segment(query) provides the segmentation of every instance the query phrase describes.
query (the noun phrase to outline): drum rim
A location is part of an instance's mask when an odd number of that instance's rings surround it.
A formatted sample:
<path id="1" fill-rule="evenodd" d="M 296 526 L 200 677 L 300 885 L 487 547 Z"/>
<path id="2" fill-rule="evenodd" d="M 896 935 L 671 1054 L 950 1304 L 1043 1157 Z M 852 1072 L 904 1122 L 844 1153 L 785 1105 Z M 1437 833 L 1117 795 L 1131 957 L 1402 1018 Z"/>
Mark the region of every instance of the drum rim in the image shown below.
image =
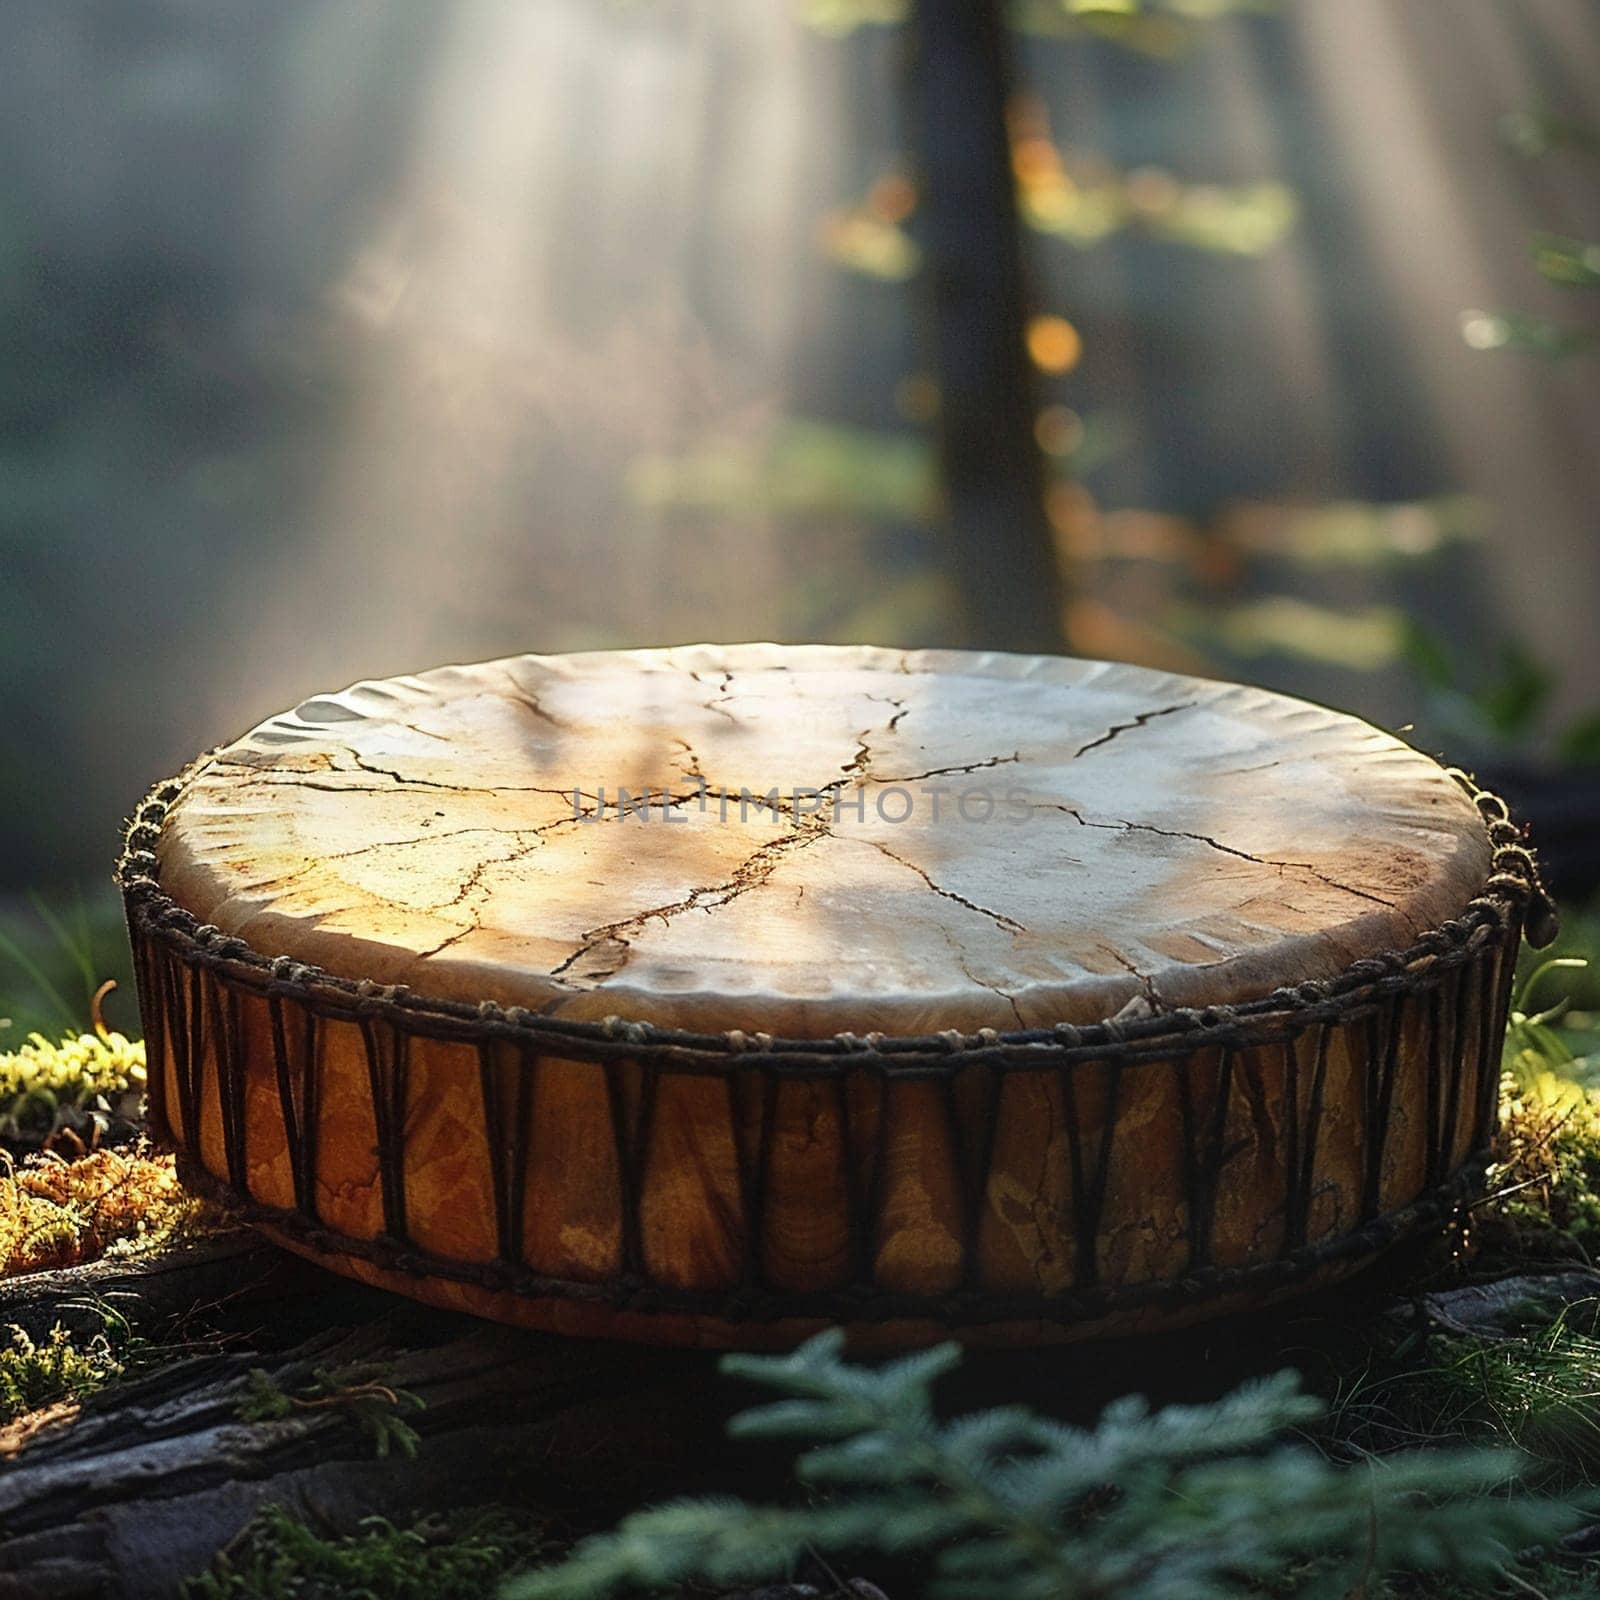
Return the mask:
<path id="1" fill-rule="evenodd" d="M 465 1040 L 510 1038 L 590 1061 L 627 1057 L 695 1071 L 766 1066 L 785 1074 L 827 1076 L 873 1062 L 906 1074 L 943 1077 L 971 1064 L 1043 1066 L 1113 1054 L 1170 1056 L 1174 1050 L 1259 1040 L 1287 1022 L 1300 1026 L 1348 1016 L 1352 1010 L 1415 986 L 1417 976 L 1469 960 L 1486 944 L 1518 926 L 1536 947 L 1549 943 L 1556 931 L 1556 910 L 1540 878 L 1536 856 L 1504 802 L 1459 768 L 1442 769 L 1465 789 L 1482 819 L 1492 847 L 1491 873 L 1459 913 L 1404 947 L 1362 957 L 1331 977 L 1278 988 L 1251 1000 L 1201 1008 L 1175 1007 L 1140 1016 L 1024 1029 L 906 1035 L 838 1033 L 818 1038 L 787 1038 L 735 1029 L 706 1034 L 613 1015 L 597 1021 L 567 1019 L 489 1000 L 474 1004 L 342 975 L 288 956 L 273 956 L 197 917 L 161 888 L 156 847 L 170 809 L 205 758 L 150 790 L 127 826 L 115 874 L 131 926 L 177 949 L 181 959 L 264 995 L 298 999 L 322 1015 L 384 1019 L 418 1036 Z"/>

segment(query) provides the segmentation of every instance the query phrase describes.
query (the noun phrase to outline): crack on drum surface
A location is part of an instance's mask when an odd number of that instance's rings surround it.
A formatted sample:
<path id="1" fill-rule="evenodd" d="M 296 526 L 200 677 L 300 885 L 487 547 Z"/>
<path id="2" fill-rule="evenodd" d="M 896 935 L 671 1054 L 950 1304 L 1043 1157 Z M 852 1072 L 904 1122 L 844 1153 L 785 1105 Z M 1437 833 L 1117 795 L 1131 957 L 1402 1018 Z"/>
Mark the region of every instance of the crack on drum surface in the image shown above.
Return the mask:
<path id="1" fill-rule="evenodd" d="M 882 777 L 874 775 L 869 781 L 882 785 L 901 786 L 939 776 L 965 774 L 1021 761 L 1021 751 L 1014 751 L 1009 755 L 997 756 L 974 762 L 930 769 L 926 771 L 903 776 Z"/>
<path id="2" fill-rule="evenodd" d="M 852 781 L 893 783 L 900 780 L 877 780 L 871 770 L 873 756 L 872 739 L 876 730 L 872 726 L 859 731 L 855 736 L 857 748 L 848 760 L 839 765 L 840 776 L 821 786 L 817 793 L 826 794 L 840 789 Z M 907 702 L 901 698 L 868 694 L 864 697 L 879 704 L 886 704 L 894 708 L 894 713 L 883 727 L 881 732 L 892 734 L 909 709 Z"/>
<path id="3" fill-rule="evenodd" d="M 380 840 L 346 850 L 316 857 L 292 872 L 276 878 L 264 880 L 252 886 L 254 890 L 288 888 L 310 873 L 330 864 L 349 861 L 383 851 L 412 849 L 446 840 L 481 834 L 512 837 L 520 840 L 525 835 L 541 835 L 578 819 L 564 818 L 557 822 L 529 828 L 504 828 L 488 825 L 457 828 L 438 833 L 425 833 L 405 838 Z"/>
<path id="4" fill-rule="evenodd" d="M 395 769 L 368 764 L 357 752 L 345 746 L 337 746 L 355 760 L 357 770 L 332 765 L 311 770 L 325 777 L 355 776 L 360 773 L 391 778 L 389 785 L 320 782 L 305 772 L 292 767 L 266 766 L 219 754 L 210 758 L 210 766 L 241 770 L 251 775 L 241 781 L 249 785 L 337 794 L 388 794 L 427 790 L 469 795 L 494 796 L 523 793 L 547 795 L 571 802 L 575 791 L 580 799 L 595 800 L 599 797 L 580 790 L 536 785 L 496 784 L 492 786 L 450 783 L 407 776 Z"/>
<path id="5" fill-rule="evenodd" d="M 933 893 L 960 905 L 995 922 L 1013 934 L 1026 933 L 1026 927 L 1011 918 L 975 902 L 962 895 L 939 884 L 920 866 L 893 851 L 879 840 L 864 840 L 886 858 L 918 875 Z"/>
<path id="6" fill-rule="evenodd" d="M 1143 989 L 1145 998 L 1153 1011 L 1162 1011 L 1167 1009 L 1166 1003 L 1156 988 L 1153 977 L 1143 971 L 1121 951 L 1110 945 L 1102 942 L 1099 947 L 1138 981 Z"/>
<path id="7" fill-rule="evenodd" d="M 632 949 L 626 933 L 640 931 L 653 919 L 668 925 L 672 919 L 689 911 L 703 910 L 709 913 L 764 885 L 788 856 L 830 837 L 829 827 L 818 819 L 794 819 L 790 832 L 765 842 L 735 867 L 731 875 L 718 884 L 696 889 L 678 900 L 647 909 L 587 931 L 577 949 L 549 972 L 549 977 L 563 977 L 602 944 L 621 946 L 621 958 L 601 974 L 582 974 L 597 983 L 614 975 L 626 962 Z"/>
<path id="8" fill-rule="evenodd" d="M 1006 1002 L 1010 1009 L 1019 1029 L 1026 1028 L 1027 1024 L 1012 993 L 999 985 L 988 981 L 975 974 L 967 964 L 956 947 L 951 946 L 955 952 L 958 965 L 963 974 L 971 983 L 992 993 Z"/>
<path id="9" fill-rule="evenodd" d="M 1074 753 L 1074 759 L 1081 757 L 1090 751 L 1110 743 L 1123 733 L 1142 728 L 1152 721 L 1193 707 L 1198 701 L 1189 701 L 1159 708 L 1146 712 L 1138 713 L 1129 721 L 1112 725 L 1101 735 L 1078 748 Z"/>
<path id="10" fill-rule="evenodd" d="M 1274 858 L 1264 858 L 1222 842 L 1209 835 L 1190 831 L 1164 828 L 1154 824 L 1121 819 L 1098 821 L 1088 818 L 1076 807 L 1063 803 L 1042 803 L 1033 808 L 1056 810 L 1071 816 L 1081 826 L 1099 830 L 1148 833 L 1167 838 L 1186 840 L 1202 844 L 1221 853 L 1261 866 L 1302 872 L 1335 889 L 1396 911 L 1402 910 L 1394 901 L 1335 879 L 1310 863 Z"/>
<path id="11" fill-rule="evenodd" d="M 894 713 L 884 727 L 884 731 L 890 733 L 897 731 L 898 725 L 908 713 L 910 708 L 907 701 L 899 697 L 868 694 L 866 698 L 877 703 L 889 705 L 894 708 Z"/>
<path id="12" fill-rule="evenodd" d="M 563 732 L 575 731 L 572 724 L 557 716 L 545 707 L 541 696 L 536 692 L 528 689 L 514 678 L 508 670 L 502 669 L 502 674 L 509 686 L 505 696 L 531 713 L 534 717 Z"/>
<path id="13" fill-rule="evenodd" d="M 735 675 L 730 671 L 725 670 L 720 673 L 720 681 L 712 698 L 702 703 L 702 709 L 716 714 L 737 725 L 739 720 L 735 714 L 727 709 L 725 702 L 733 696 L 731 688 Z M 699 672 L 691 669 L 688 674 L 697 684 L 706 685 L 706 678 Z"/>

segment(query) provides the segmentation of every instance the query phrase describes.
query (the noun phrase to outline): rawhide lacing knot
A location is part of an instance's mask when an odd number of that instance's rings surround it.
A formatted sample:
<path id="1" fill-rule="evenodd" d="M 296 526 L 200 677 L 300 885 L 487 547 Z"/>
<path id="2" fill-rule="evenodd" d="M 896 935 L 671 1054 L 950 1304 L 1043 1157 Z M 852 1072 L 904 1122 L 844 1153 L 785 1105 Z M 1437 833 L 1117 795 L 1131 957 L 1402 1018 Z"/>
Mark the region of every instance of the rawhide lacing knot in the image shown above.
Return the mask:
<path id="1" fill-rule="evenodd" d="M 1001 1037 L 999 1031 L 992 1027 L 984 1027 L 977 1031 L 976 1037 L 983 1048 L 994 1048 L 1000 1043 Z"/>
<path id="2" fill-rule="evenodd" d="M 1052 1031 L 1057 1040 L 1068 1049 L 1077 1048 L 1082 1042 L 1082 1033 L 1080 1027 L 1075 1024 L 1062 1022 L 1054 1025 Z"/>
<path id="3" fill-rule="evenodd" d="M 270 961 L 269 972 L 274 985 L 286 988 L 296 988 L 303 987 L 309 977 L 309 967 L 287 956 L 280 956 Z"/>
<path id="4" fill-rule="evenodd" d="M 355 1009 L 358 1017 L 366 1018 L 378 1015 L 393 1005 L 396 991 L 392 986 L 386 986 L 369 979 L 361 979 L 355 986 L 356 1005 Z"/>
<path id="5" fill-rule="evenodd" d="M 416 1273 L 426 1272 L 426 1261 L 419 1256 L 409 1241 L 385 1232 L 372 1240 L 372 1257 L 376 1263 L 388 1269 Z"/>
<path id="6" fill-rule="evenodd" d="M 1520 873 L 1500 871 L 1493 873 L 1487 881 L 1486 887 L 1500 895 L 1519 904 L 1527 902 L 1532 896 L 1532 887 L 1525 876 Z"/>
<path id="7" fill-rule="evenodd" d="M 1474 797 L 1476 805 L 1481 817 L 1488 823 L 1501 823 L 1510 821 L 1508 806 L 1501 797 L 1485 790 L 1476 790 Z"/>
<path id="8" fill-rule="evenodd" d="M 125 859 L 125 867 L 135 869 L 140 880 L 153 884 L 156 879 L 157 859 L 151 850 L 136 850 L 129 851 Z"/>
<path id="9" fill-rule="evenodd" d="M 480 1280 L 484 1286 L 492 1292 L 511 1292 L 517 1278 L 520 1263 L 501 1257 L 492 1262 L 483 1264 L 480 1270 Z"/>
<path id="10" fill-rule="evenodd" d="M 1530 884 L 1537 878 L 1537 865 L 1532 852 L 1519 833 L 1515 842 L 1508 842 L 1495 849 L 1492 859 L 1495 869 L 1499 871 L 1515 872 L 1520 870 Z"/>
<path id="11" fill-rule="evenodd" d="M 946 1052 L 951 1053 L 956 1053 L 964 1049 L 966 1045 L 965 1036 L 957 1029 L 947 1029 L 939 1032 L 936 1037 Z"/>
<path id="12" fill-rule="evenodd" d="M 617 1039 L 630 1044 L 641 1045 L 647 1043 L 651 1035 L 647 1025 L 622 1018 L 616 1015 L 608 1015 L 601 1021 L 601 1028 L 608 1038 Z"/>
<path id="13" fill-rule="evenodd" d="M 1375 957 L 1364 957 L 1351 964 L 1346 970 L 1346 977 L 1355 987 L 1363 987 L 1370 983 L 1378 983 L 1388 976 L 1391 970 L 1385 962 Z"/>

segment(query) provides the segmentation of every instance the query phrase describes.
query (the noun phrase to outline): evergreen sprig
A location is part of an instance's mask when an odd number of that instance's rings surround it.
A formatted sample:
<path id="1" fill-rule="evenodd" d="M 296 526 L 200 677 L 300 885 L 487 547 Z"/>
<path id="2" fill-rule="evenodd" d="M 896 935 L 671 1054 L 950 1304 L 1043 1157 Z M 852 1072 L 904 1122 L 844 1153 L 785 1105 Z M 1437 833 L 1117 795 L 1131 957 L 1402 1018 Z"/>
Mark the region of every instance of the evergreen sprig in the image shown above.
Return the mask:
<path id="1" fill-rule="evenodd" d="M 1513 1550 L 1555 1538 L 1579 1519 L 1574 1505 L 1517 1491 L 1520 1457 L 1511 1452 L 1458 1449 L 1417 1451 L 1344 1468 L 1283 1434 L 1317 1419 L 1322 1409 L 1290 1371 L 1248 1384 L 1214 1404 L 1152 1409 L 1139 1397 L 1119 1400 L 1089 1429 L 1074 1428 L 1013 1406 L 940 1422 L 933 1411 L 931 1384 L 960 1361 L 959 1347 L 948 1344 L 874 1369 L 842 1361 L 843 1335 L 823 1333 L 786 1357 L 728 1356 L 722 1369 L 788 1396 L 733 1419 L 736 1437 L 811 1441 L 795 1464 L 810 1503 L 789 1507 L 753 1506 L 736 1499 L 684 1500 L 627 1517 L 614 1532 L 586 1540 L 565 1563 L 516 1578 L 504 1590 L 507 1600 L 591 1600 L 630 1587 L 657 1589 L 696 1579 L 728 1585 L 783 1577 L 808 1552 L 872 1552 L 929 1562 L 929 1600 L 1235 1600 L 1291 1570 L 1300 1574 L 1297 1596 L 1344 1596 L 1386 1573 L 1407 1569 L 1489 1579 L 1503 1570 Z"/>
<path id="2" fill-rule="evenodd" d="M 529 1561 L 543 1542 L 525 1516 L 495 1509 L 422 1519 L 402 1528 L 380 1517 L 366 1518 L 353 1533 L 342 1536 L 314 1529 L 281 1507 L 269 1502 L 213 1563 L 211 1570 L 179 1585 L 183 1600 L 384 1600 L 487 1600 L 501 1575 Z"/>

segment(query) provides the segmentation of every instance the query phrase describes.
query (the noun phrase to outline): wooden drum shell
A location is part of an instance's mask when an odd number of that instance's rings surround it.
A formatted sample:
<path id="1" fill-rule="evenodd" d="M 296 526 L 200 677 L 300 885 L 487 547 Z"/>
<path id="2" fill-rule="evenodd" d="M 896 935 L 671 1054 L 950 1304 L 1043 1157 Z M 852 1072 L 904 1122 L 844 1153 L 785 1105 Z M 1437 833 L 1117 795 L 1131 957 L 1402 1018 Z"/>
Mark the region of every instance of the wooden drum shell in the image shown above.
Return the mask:
<path id="1" fill-rule="evenodd" d="M 1461 917 L 1404 952 L 1360 963 L 1341 978 L 1236 1007 L 1085 1027 L 919 1040 L 776 1041 L 740 1035 L 697 1037 L 623 1023 L 558 1025 L 518 1011 L 432 1001 L 268 958 L 203 926 L 160 893 L 149 848 L 163 813 L 160 792 L 134 825 L 122 871 L 149 1053 L 150 1115 L 156 1137 L 177 1150 L 186 1180 L 217 1193 L 288 1245 L 342 1272 L 436 1303 L 544 1330 L 707 1346 L 778 1347 L 828 1323 L 845 1323 L 865 1344 L 908 1345 L 953 1334 L 971 1343 L 1044 1342 L 1151 1329 L 1266 1300 L 1355 1269 L 1401 1235 L 1447 1213 L 1481 1174 L 1493 1128 L 1510 986 L 1530 884 L 1502 806 L 1480 797 L 1497 849 L 1495 877 Z"/>

